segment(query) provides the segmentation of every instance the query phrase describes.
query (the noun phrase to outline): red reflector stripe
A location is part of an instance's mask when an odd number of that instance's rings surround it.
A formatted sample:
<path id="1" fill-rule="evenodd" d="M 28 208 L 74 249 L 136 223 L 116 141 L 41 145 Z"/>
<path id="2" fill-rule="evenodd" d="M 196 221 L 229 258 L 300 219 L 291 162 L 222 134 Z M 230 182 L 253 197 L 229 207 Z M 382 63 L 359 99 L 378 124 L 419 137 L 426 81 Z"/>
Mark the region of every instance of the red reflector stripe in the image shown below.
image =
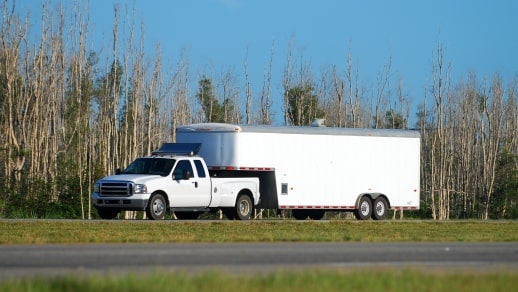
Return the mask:
<path id="1" fill-rule="evenodd" d="M 323 205 L 325 206 L 317 205 L 283 205 L 279 206 L 279 209 L 325 209 L 329 210 L 338 209 L 344 209 L 348 210 L 355 209 L 355 206 L 335 206 Z M 414 206 L 407 206 L 401 207 L 403 206 L 399 206 L 395 207 L 392 207 L 392 209 L 401 210 L 418 210 L 418 207 Z"/>
<path id="2" fill-rule="evenodd" d="M 353 206 L 325 206 L 317 205 L 319 206 L 307 205 L 282 205 L 278 207 L 281 209 L 326 209 L 330 210 L 337 209 L 347 209 L 345 210 L 355 209 L 355 207 Z"/>
<path id="3" fill-rule="evenodd" d="M 395 206 L 390 209 L 394 210 L 418 210 L 418 207 L 416 206 Z"/>
<path id="4" fill-rule="evenodd" d="M 209 170 L 230 170 L 249 171 L 274 171 L 275 169 L 276 168 L 268 167 L 257 167 L 231 166 L 208 166 Z"/>

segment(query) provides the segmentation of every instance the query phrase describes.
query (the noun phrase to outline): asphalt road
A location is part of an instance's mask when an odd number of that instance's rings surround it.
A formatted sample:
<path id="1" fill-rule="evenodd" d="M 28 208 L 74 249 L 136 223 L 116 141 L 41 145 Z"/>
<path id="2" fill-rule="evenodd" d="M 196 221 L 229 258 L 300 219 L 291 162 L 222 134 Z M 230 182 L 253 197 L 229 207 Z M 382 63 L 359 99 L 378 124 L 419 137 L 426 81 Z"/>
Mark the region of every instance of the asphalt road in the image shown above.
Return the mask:
<path id="1" fill-rule="evenodd" d="M 22 245 L 0 246 L 0 279 L 7 279 L 37 276 L 49 276 L 71 274 L 77 275 L 132 272 L 136 273 L 160 270 L 177 270 L 192 272 L 209 269 L 227 270 L 231 272 L 269 272 L 279 269 L 296 269 L 316 267 L 347 269 L 357 267 L 413 267 L 441 269 L 453 268 L 486 271 L 497 269 L 518 270 L 518 243 L 511 243 L 242 243 L 212 244 L 208 243 L 194 244 L 111 244 L 65 245 Z"/>

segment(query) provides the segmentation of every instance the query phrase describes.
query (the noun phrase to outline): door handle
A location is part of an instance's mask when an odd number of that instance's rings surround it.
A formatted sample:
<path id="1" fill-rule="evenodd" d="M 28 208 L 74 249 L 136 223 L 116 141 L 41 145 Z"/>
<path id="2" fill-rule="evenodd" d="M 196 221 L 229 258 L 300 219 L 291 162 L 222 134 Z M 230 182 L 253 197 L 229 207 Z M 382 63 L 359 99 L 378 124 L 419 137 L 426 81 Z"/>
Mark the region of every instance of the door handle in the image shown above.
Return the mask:
<path id="1" fill-rule="evenodd" d="M 198 182 L 193 182 L 193 183 L 195 186 L 195 188 L 198 188 Z"/>

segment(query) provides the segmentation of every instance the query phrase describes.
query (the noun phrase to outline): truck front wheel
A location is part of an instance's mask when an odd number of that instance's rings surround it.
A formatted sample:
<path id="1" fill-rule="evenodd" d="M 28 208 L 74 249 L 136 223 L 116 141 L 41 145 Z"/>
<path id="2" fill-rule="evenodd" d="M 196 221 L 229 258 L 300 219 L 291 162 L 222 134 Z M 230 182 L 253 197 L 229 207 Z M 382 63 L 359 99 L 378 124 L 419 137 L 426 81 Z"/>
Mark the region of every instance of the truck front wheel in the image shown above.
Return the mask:
<path id="1" fill-rule="evenodd" d="M 249 195 L 244 194 L 239 196 L 236 202 L 236 207 L 235 205 L 237 215 L 236 219 L 241 220 L 249 220 L 251 217 L 253 208 L 252 201 Z"/>
<path id="2" fill-rule="evenodd" d="M 149 219 L 154 220 L 160 220 L 164 219 L 167 209 L 167 204 L 165 198 L 160 194 L 153 194 L 148 203 L 148 206 L 146 210 L 146 213 Z"/>

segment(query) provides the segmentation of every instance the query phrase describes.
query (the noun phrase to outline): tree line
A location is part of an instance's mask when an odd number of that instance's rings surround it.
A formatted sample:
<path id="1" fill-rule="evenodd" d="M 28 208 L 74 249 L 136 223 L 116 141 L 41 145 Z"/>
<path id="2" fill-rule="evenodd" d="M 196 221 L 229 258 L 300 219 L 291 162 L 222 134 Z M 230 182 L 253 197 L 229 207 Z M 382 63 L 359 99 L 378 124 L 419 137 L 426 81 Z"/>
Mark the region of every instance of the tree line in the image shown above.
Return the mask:
<path id="1" fill-rule="evenodd" d="M 405 94 L 403 79 L 394 80 L 391 58 L 382 65 L 373 85 L 367 85 L 349 52 L 343 64 L 332 65 L 315 74 L 312 64 L 301 57 L 294 61 L 293 40 L 289 43 L 281 80 L 282 90 L 273 89 L 273 58 L 276 45 L 273 41 L 269 61 L 266 65 L 261 90 L 253 93 L 246 56 L 243 61 L 242 73 L 229 69 L 216 74 L 211 70 L 194 77 L 186 52 L 182 52 L 173 66 L 165 64 L 159 43 L 152 54 L 145 47 L 145 31 L 137 23 L 133 8 L 123 5 L 114 5 L 114 19 L 110 44 L 93 50 L 88 11 L 84 4 L 67 7 L 60 3 L 42 2 L 42 15 L 29 17 L 17 11 L 14 1 L 4 0 L 0 5 L 2 16 L 0 22 L 0 183 L 0 217 L 44 217 L 91 218 L 96 216 L 89 199 L 94 181 L 127 165 L 136 157 L 149 154 L 164 142 L 175 140 L 175 130 L 178 125 L 200 122 L 223 122 L 241 124 L 274 124 L 275 113 L 282 113 L 282 123 L 291 126 L 309 125 L 315 118 L 324 118 L 329 127 L 417 129 L 422 139 L 421 172 L 421 210 L 413 216 L 443 220 L 457 218 L 477 218 L 481 219 L 518 218 L 518 106 L 517 102 L 518 76 L 505 82 L 500 75 L 478 77 L 473 71 L 457 81 L 451 79 L 451 65 L 445 61 L 446 53 L 440 43 L 432 49 L 431 82 L 423 85 L 423 94 L 416 113 L 411 111 L 411 98 Z M 41 18 L 38 32 L 31 31 L 31 22 Z M 282 105 L 274 109 L 276 98 Z"/>

